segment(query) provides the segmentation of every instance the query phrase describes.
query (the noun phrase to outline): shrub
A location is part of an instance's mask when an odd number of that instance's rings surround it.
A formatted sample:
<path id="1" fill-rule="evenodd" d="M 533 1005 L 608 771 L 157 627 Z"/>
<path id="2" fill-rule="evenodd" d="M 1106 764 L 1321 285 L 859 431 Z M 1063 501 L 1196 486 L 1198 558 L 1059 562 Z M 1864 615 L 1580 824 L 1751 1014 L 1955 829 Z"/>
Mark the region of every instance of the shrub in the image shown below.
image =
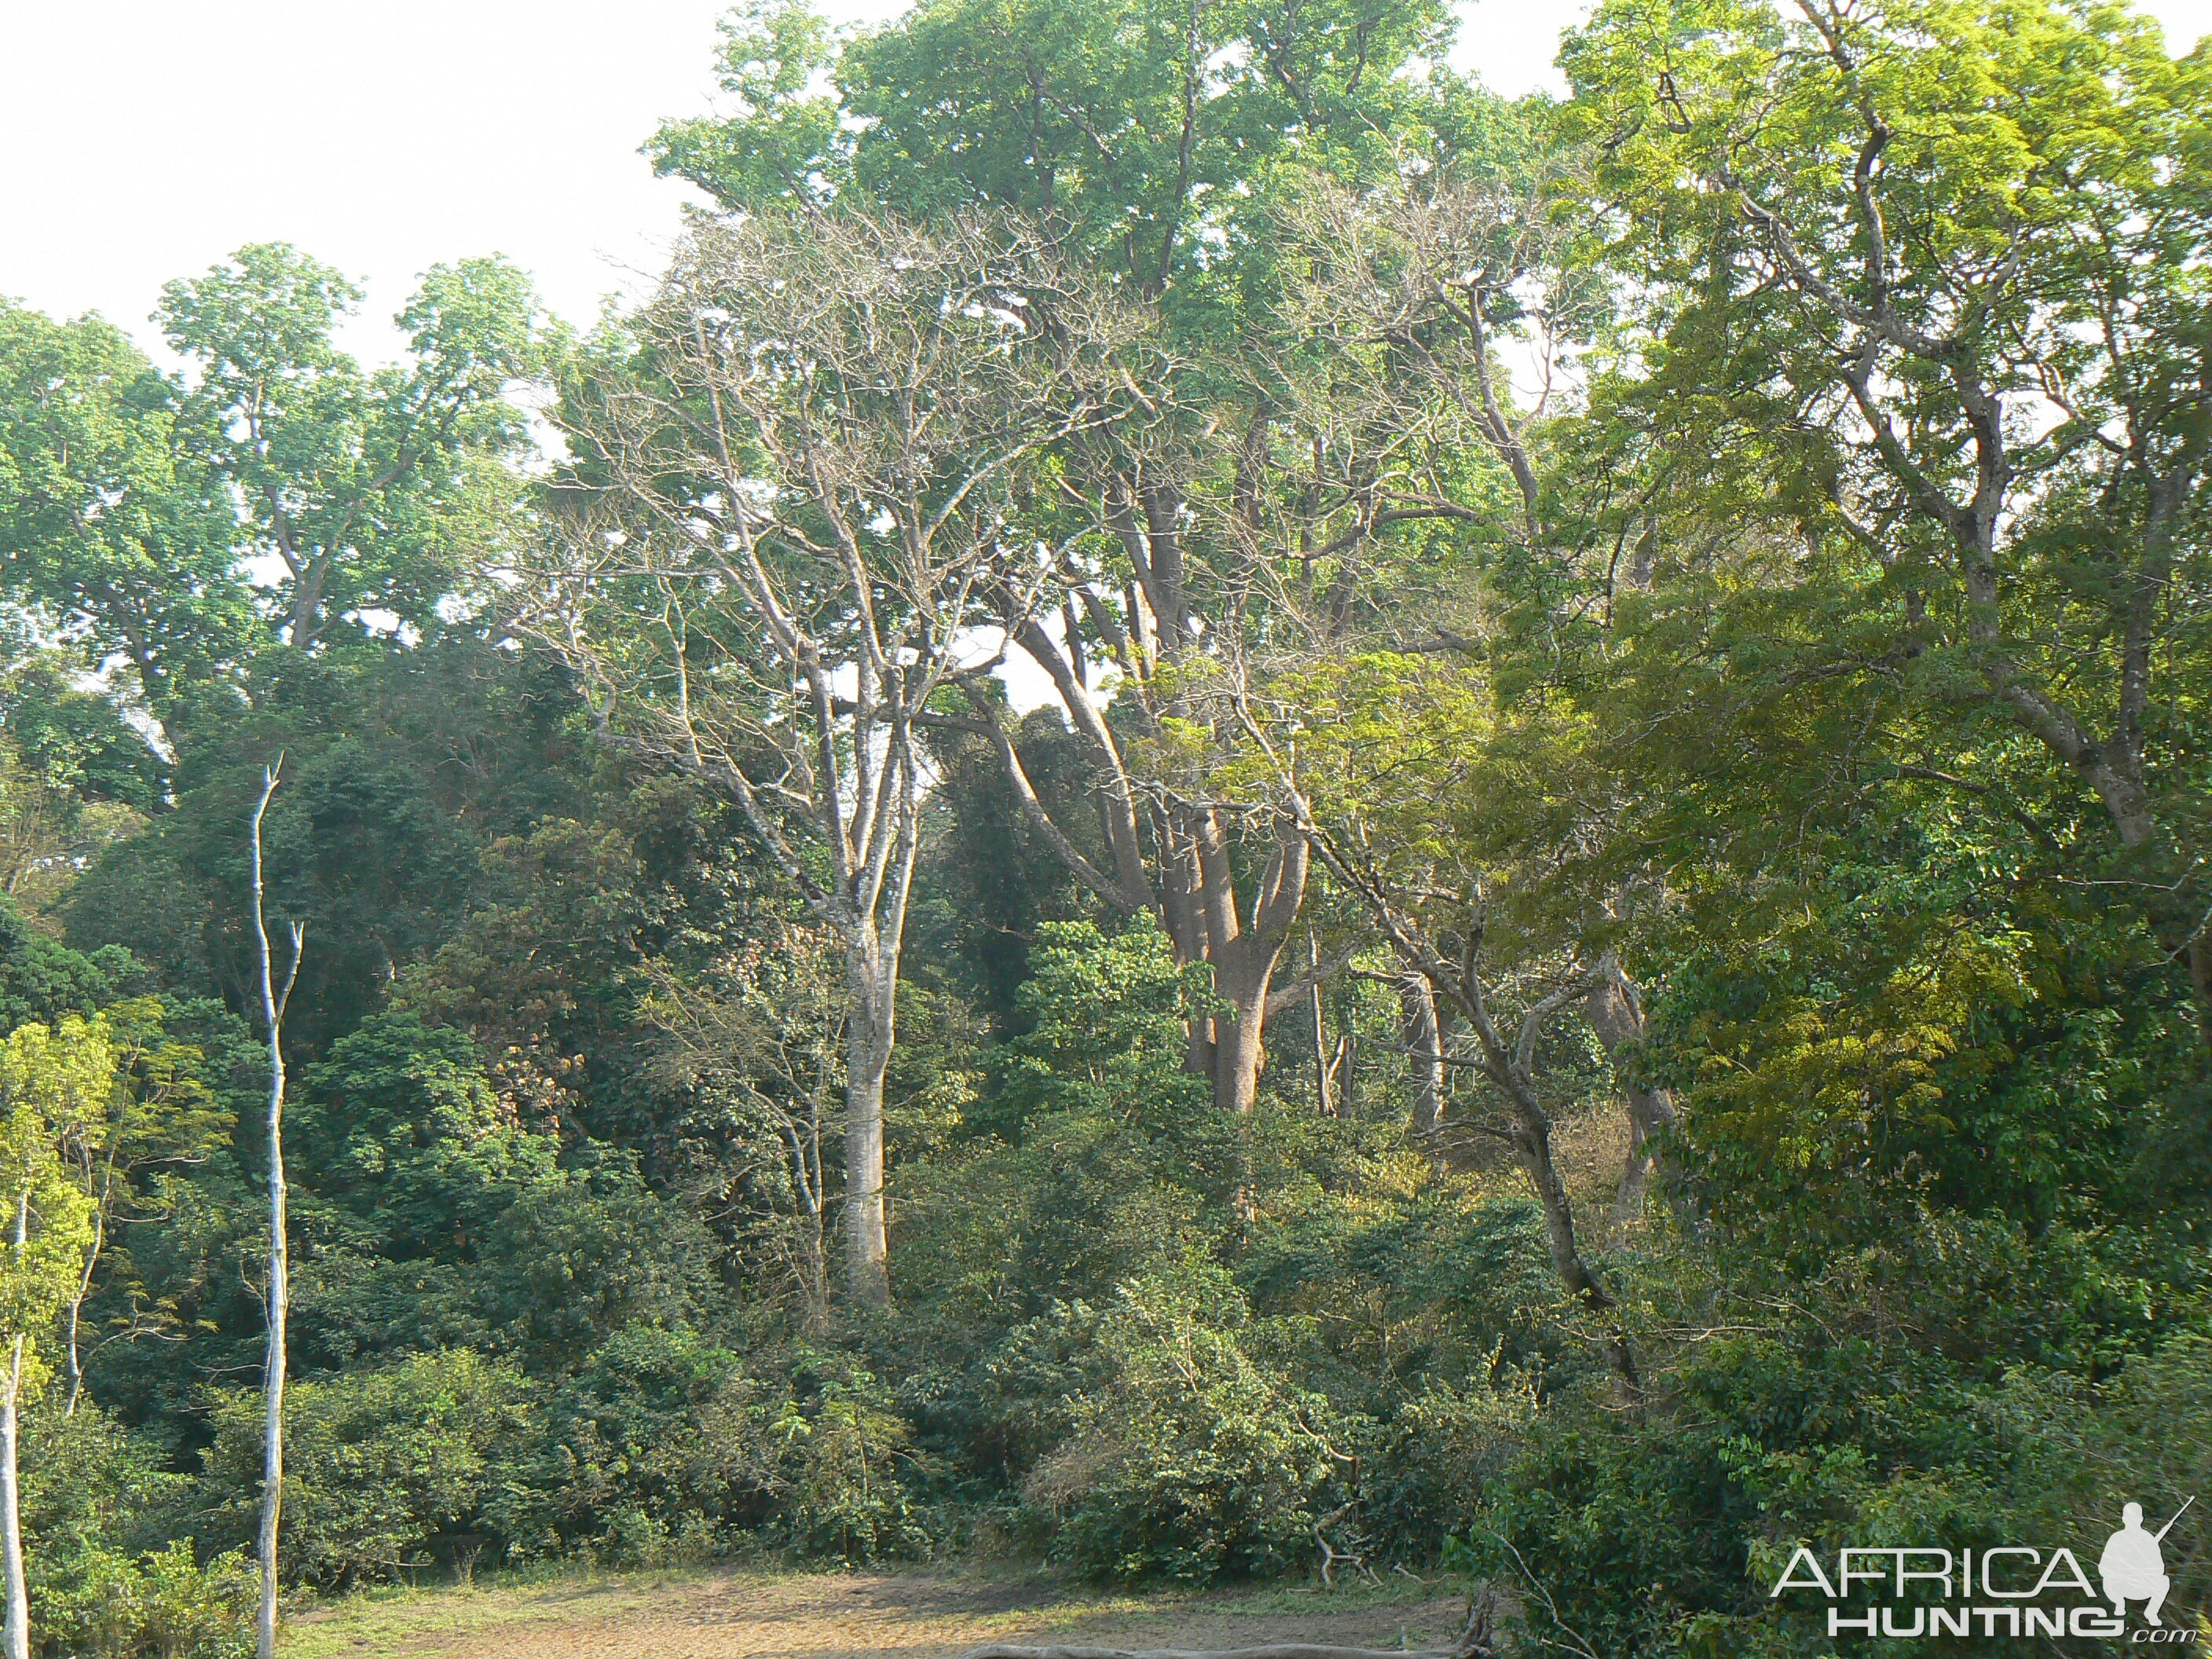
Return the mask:
<path id="1" fill-rule="evenodd" d="M 203 1565 L 196 1561 L 191 1539 L 133 1559 L 102 1550 L 79 1558 L 68 1583 L 47 1586 L 33 1604 L 35 1650 L 46 1659 L 243 1659 L 255 1651 L 253 1618 L 258 1602 L 258 1571 L 244 1549 L 229 1551 Z"/>
<path id="2" fill-rule="evenodd" d="M 888 1558 L 926 1556 L 933 1552 L 945 1531 L 909 1484 L 930 1471 L 914 1447 L 912 1426 L 897 1410 L 891 1393 L 875 1374 L 841 1357 L 802 1353 L 794 1389 L 767 1418 L 764 1428 L 776 1452 L 785 1496 L 781 1529 L 791 1546 L 803 1555 L 854 1564 Z"/>
<path id="3" fill-rule="evenodd" d="M 50 1659 L 229 1659 L 253 1650 L 250 1626 L 257 1585 L 253 1570 L 237 1552 L 200 1564 L 189 1536 L 155 1547 L 166 1522 L 175 1522 L 191 1483 L 188 1477 L 162 1471 L 160 1448 L 86 1401 L 67 1415 L 52 1393 L 33 1398 L 25 1423 L 23 1472 L 27 1565 L 35 1651 Z"/>
<path id="4" fill-rule="evenodd" d="M 1250 1358 L 1214 1309 L 1211 1318 L 1184 1292 L 1151 1279 L 1130 1285 L 1100 1327 L 1099 1340 L 1111 1363 L 1109 1381 L 1069 1401 L 1073 1433 L 1030 1473 L 1024 1498 L 1053 1525 L 1051 1555 L 1097 1577 L 1124 1582 L 1163 1576 L 1188 1583 L 1280 1571 L 1310 1559 L 1316 1518 L 1343 1500 L 1360 1424 L 1340 1421 L 1325 1400 Z"/>
<path id="5" fill-rule="evenodd" d="M 667 1557 L 688 1534 L 690 1552 L 710 1550 L 729 1530 L 761 1524 L 770 1517 L 773 1498 L 785 1486 L 763 1430 L 762 1384 L 745 1374 L 738 1356 L 685 1329 L 636 1326 L 616 1333 L 553 1393 L 544 1413 L 542 1437 L 521 1480 L 494 1506 L 501 1532 L 526 1553 L 550 1554 L 583 1544 L 616 1560 L 642 1564 Z"/>
<path id="6" fill-rule="evenodd" d="M 533 1390 L 519 1373 L 465 1349 L 413 1357 L 380 1370 L 294 1385 L 286 1395 L 286 1490 L 280 1545 L 287 1577 L 331 1588 L 386 1580 L 402 1568 L 452 1554 L 465 1563 L 487 1541 L 500 1541 L 491 1522 L 492 1499 L 515 1479 L 532 1427 Z M 264 1439 L 262 1396 L 243 1390 L 221 1399 L 213 1413 L 216 1438 L 205 1456 L 207 1482 L 227 1500 L 222 1510 L 234 1538 L 251 1538 Z"/>

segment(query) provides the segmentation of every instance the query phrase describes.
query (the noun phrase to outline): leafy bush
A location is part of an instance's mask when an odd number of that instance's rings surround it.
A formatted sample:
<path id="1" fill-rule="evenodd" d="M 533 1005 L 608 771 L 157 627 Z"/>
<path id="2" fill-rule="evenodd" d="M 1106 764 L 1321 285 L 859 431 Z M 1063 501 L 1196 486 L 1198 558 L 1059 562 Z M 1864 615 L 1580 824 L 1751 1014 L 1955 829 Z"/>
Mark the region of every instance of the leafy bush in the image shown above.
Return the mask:
<path id="1" fill-rule="evenodd" d="M 229 1659 L 253 1650 L 250 1625 L 258 1583 L 252 1566 L 236 1552 L 201 1563 L 189 1535 L 160 1542 L 167 1529 L 183 1525 L 191 1478 L 163 1470 L 161 1449 L 85 1401 L 65 1415 L 56 1395 L 33 1398 L 24 1424 L 24 1529 L 34 1650 L 50 1659 Z"/>
<path id="2" fill-rule="evenodd" d="M 546 1555 L 587 1545 L 619 1561 L 647 1562 L 678 1550 L 710 1551 L 737 1529 L 758 1525 L 769 1517 L 774 1497 L 787 1487 L 762 1430 L 761 1382 L 745 1374 L 738 1357 L 685 1329 L 636 1326 L 617 1332 L 552 1393 L 544 1413 L 542 1436 L 521 1480 L 494 1506 L 502 1530 L 523 1553 Z"/>
<path id="3" fill-rule="evenodd" d="M 764 1422 L 765 1433 L 776 1451 L 785 1496 L 781 1530 L 793 1549 L 811 1559 L 835 1559 L 849 1564 L 932 1553 L 943 1537 L 943 1524 L 916 1496 L 913 1483 L 929 1470 L 914 1448 L 911 1425 L 897 1409 L 891 1392 L 875 1374 L 841 1357 L 802 1353 L 793 1394 L 780 1402 Z"/>
<path id="4" fill-rule="evenodd" d="M 1249 1358 L 1222 1317 L 1234 1291 L 1206 1308 L 1184 1290 L 1153 1280 L 1132 1284 L 1099 1325 L 1097 1340 L 1109 1365 L 1104 1382 L 1068 1401 L 1070 1436 L 1032 1469 L 1023 1490 L 1029 1505 L 1050 1521 L 1052 1556 L 1103 1579 L 1129 1581 L 1160 1575 L 1189 1583 L 1285 1571 L 1310 1559 L 1316 1519 L 1343 1501 L 1362 1425 L 1341 1420 L 1325 1399 Z"/>
<path id="5" fill-rule="evenodd" d="M 581 1363 L 598 1342 L 634 1324 L 675 1325 L 696 1315 L 710 1293 L 714 1243 L 706 1228 L 686 1209 L 647 1189 L 630 1158 L 615 1157 L 589 1169 L 564 1170 L 529 1188 L 487 1229 L 477 1274 L 483 1316 L 496 1333 L 496 1342 L 534 1375 L 563 1371 Z"/>
<path id="6" fill-rule="evenodd" d="M 388 1579 L 403 1567 L 453 1554 L 466 1562 L 474 1549 L 497 1537 L 489 1515 L 495 1498 L 515 1479 L 533 1426 L 534 1389 L 520 1374 L 468 1350 L 414 1356 L 382 1369 L 293 1385 L 286 1394 L 286 1486 L 281 1540 L 286 1577 L 331 1588 Z M 205 1455 L 205 1477 L 234 1539 L 251 1538 L 264 1439 L 262 1396 L 243 1390 L 221 1398 L 212 1413 L 216 1438 Z"/>
<path id="7" fill-rule="evenodd" d="M 255 1651 L 253 1621 L 258 1595 L 258 1571 L 244 1549 L 230 1551 L 203 1565 L 195 1560 L 191 1540 L 184 1539 L 135 1559 L 100 1550 L 78 1559 L 67 1584 L 50 1585 L 33 1603 L 35 1650 L 46 1659 L 243 1659 Z"/>

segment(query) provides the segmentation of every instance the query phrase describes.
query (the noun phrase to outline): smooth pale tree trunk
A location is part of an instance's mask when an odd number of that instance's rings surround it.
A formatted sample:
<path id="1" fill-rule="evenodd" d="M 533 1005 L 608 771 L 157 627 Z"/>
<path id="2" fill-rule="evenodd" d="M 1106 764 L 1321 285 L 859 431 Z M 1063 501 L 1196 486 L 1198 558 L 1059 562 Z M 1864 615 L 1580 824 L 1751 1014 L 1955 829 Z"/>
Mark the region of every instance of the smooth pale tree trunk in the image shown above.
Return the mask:
<path id="1" fill-rule="evenodd" d="M 271 1032 L 272 1079 L 268 1112 L 270 1266 L 269 1292 L 269 1328 L 264 1385 L 264 1462 L 258 1547 L 261 1584 L 257 1632 L 257 1659 L 274 1659 L 277 1609 L 277 1550 L 283 1474 L 283 1401 L 286 1380 L 289 1304 L 289 1257 L 287 1234 L 287 1188 L 281 1139 L 284 1085 L 278 1040 Z"/>
<path id="2" fill-rule="evenodd" d="M 299 968 L 303 943 L 302 926 L 292 923 L 290 964 L 280 994 L 274 984 L 265 915 L 262 830 L 265 812 L 281 772 L 282 757 L 264 775 L 264 787 L 252 819 L 251 849 L 252 886 L 260 991 L 267 1038 L 270 1079 L 267 1110 L 270 1273 L 264 1383 L 264 1463 L 258 1522 L 259 1599 L 257 1622 L 257 1659 L 275 1659 L 277 1617 L 277 1551 L 283 1493 L 283 1401 L 286 1379 L 289 1285 L 288 1194 L 282 1137 L 286 1079 L 282 1046 L 283 1021 Z"/>
<path id="3" fill-rule="evenodd" d="M 1328 1048 L 1322 988 L 1318 974 L 1320 963 L 1317 940 L 1310 931 L 1309 939 L 1310 962 L 1316 973 L 1310 992 L 1315 1057 L 1316 1067 L 1316 1104 L 1322 1116 L 1334 1117 L 1339 1114 L 1332 1089 L 1332 1058 Z"/>
<path id="4" fill-rule="evenodd" d="M 1655 1174 L 1666 1184 L 1672 1184 L 1671 1173 L 1661 1170 L 1656 1138 L 1676 1121 L 1677 1112 L 1669 1090 L 1644 1088 L 1623 1077 L 1620 1086 L 1629 1120 L 1630 1147 L 1608 1218 L 1609 1228 L 1618 1237 L 1642 1214 Z M 1601 965 L 1601 977 L 1584 1002 L 1587 1014 L 1609 1060 L 1620 1065 L 1623 1049 L 1643 1037 L 1644 1024 L 1639 997 L 1610 956 Z"/>
<path id="5" fill-rule="evenodd" d="M 1446 1096 L 1445 1067 L 1434 994 L 1425 977 L 1408 976 L 1399 981 L 1402 1044 L 1407 1052 L 1413 1138 L 1443 1161 L 1435 1139 L 1443 1124 Z"/>
<path id="6" fill-rule="evenodd" d="M 895 1040 L 897 939 L 884 939 L 871 934 L 848 948 L 845 1231 L 848 1294 L 861 1307 L 879 1311 L 890 1306 L 884 1185 L 884 1084 Z M 902 916 L 902 894 L 894 911 Z"/>
<path id="7" fill-rule="evenodd" d="M 26 1360 L 26 1337 L 19 1333 L 13 1338 L 3 1393 L 0 1393 L 0 1567 L 5 1568 L 5 1621 L 0 1621 L 0 1644 L 6 1659 L 28 1659 L 27 1597 L 21 1532 L 19 1450 L 21 1395 Z M 17 1272 L 21 1273 L 27 1249 L 28 1194 L 20 1195 L 13 1225 L 12 1243 Z"/>
<path id="8" fill-rule="evenodd" d="M 94 1273 L 104 1249 L 106 1206 L 95 1196 L 93 1209 L 94 1233 L 77 1286 L 66 1307 L 65 1356 L 67 1393 L 64 1417 L 73 1418 L 81 1401 L 83 1382 L 81 1348 L 82 1310 L 89 1292 Z"/>
<path id="9" fill-rule="evenodd" d="M 1241 985 L 1232 997 L 1233 1016 L 1215 1021 L 1212 1049 L 1214 1096 L 1217 1105 L 1230 1114 L 1243 1117 L 1253 1112 L 1256 1103 L 1257 1079 L 1264 1062 L 1264 1027 L 1267 990 L 1264 979 L 1256 988 Z"/>
<path id="10" fill-rule="evenodd" d="M 1303 902 L 1311 854 L 1302 836 L 1287 823 L 1281 827 L 1248 910 L 1239 903 L 1227 839 L 1215 813 L 1164 815 L 1164 842 L 1162 916 L 1181 963 L 1206 963 L 1213 970 L 1213 991 L 1228 1006 L 1228 1012 L 1191 1023 L 1186 1065 L 1193 1073 L 1209 1078 L 1216 1105 L 1235 1116 L 1252 1112 L 1265 1057 L 1264 1034 L 1267 1020 L 1304 997 L 1303 986 L 1275 989 L 1274 973 Z"/>

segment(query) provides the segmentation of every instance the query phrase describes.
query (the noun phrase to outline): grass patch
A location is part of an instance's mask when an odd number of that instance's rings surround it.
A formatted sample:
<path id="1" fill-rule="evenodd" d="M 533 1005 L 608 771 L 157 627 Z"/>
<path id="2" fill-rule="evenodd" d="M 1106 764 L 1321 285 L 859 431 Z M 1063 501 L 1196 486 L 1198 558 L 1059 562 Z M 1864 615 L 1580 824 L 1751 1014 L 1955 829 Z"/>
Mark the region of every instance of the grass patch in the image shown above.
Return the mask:
<path id="1" fill-rule="evenodd" d="M 472 1585 L 375 1589 L 302 1610 L 289 1620 L 280 1650 L 285 1659 L 351 1659 L 413 1650 L 468 1654 L 478 1641 L 501 1651 L 543 1638 L 549 1654 L 570 1654 L 588 1626 L 604 1635 L 633 1617 L 649 1621 L 695 1604 L 708 1624 L 721 1625 L 733 1607 L 789 1621 L 778 1628 L 794 1642 L 818 1634 L 824 1647 L 843 1639 L 837 1613 L 857 1607 L 904 1621 L 926 1640 L 1039 1638 L 1098 1629 L 1176 1636 L 1185 1626 L 1217 1629 L 1224 1619 L 1290 1623 L 1373 1613 L 1395 1626 L 1400 1645 L 1420 1645 L 1439 1618 L 1438 1599 L 1455 1594 L 1454 1583 L 1413 1581 L 1325 1590 L 1316 1585 L 1265 1584 L 1135 1589 L 1094 1587 L 1038 1567 L 987 1563 L 946 1568 L 893 1566 L 848 1574 L 738 1565 L 622 1571 L 570 1565 L 500 1570 Z"/>
<path id="2" fill-rule="evenodd" d="M 580 1619 L 603 1617 L 647 1606 L 659 1591 L 698 1583 L 720 1571 L 713 1568 L 674 1568 L 620 1571 L 574 1564 L 509 1568 L 483 1575 L 475 1584 L 376 1588 L 288 1613 L 280 1648 L 286 1659 L 331 1659 L 389 1650 L 404 1639 L 434 1636 L 460 1637 L 521 1623 L 566 1624 Z"/>

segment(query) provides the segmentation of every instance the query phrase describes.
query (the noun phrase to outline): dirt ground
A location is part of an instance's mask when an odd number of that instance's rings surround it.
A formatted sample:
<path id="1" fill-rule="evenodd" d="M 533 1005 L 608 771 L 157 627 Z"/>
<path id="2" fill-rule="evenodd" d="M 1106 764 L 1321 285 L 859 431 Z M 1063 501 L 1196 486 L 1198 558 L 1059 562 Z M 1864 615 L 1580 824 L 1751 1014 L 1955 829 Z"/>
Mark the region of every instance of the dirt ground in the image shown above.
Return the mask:
<path id="1" fill-rule="evenodd" d="M 1274 1590 L 1138 1596 L 1103 1595 L 1035 1578 L 880 1573 L 799 1575 L 730 1571 L 606 1577 L 358 1601 L 308 1613 L 292 1622 L 283 1650 L 288 1659 L 392 1655 L 414 1659 L 949 1659 L 982 1642 L 1054 1642 L 1118 1646 L 1235 1647 L 1274 1639 L 1386 1648 L 1448 1645 L 1463 1615 L 1463 1602 L 1408 1583 L 1404 1592 Z"/>

